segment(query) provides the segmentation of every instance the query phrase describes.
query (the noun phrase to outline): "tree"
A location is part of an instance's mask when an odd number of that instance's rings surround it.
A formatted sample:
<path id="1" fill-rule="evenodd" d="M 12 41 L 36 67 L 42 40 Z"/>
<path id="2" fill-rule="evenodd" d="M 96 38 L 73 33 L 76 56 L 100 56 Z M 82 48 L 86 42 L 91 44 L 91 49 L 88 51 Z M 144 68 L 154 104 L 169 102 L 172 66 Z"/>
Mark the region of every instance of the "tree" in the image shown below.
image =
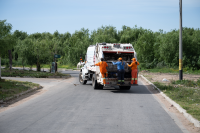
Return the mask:
<path id="1" fill-rule="evenodd" d="M 1 77 L 1 57 L 5 55 L 6 51 L 10 48 L 9 47 L 8 43 L 9 41 L 7 37 L 9 35 L 12 28 L 12 25 L 8 23 L 6 23 L 6 20 L 0 20 L 0 79 Z"/>
<path id="2" fill-rule="evenodd" d="M 140 62 L 145 63 L 147 68 L 151 68 L 153 67 L 152 64 L 153 66 L 152 62 L 154 61 L 154 48 L 153 46 L 155 42 L 155 38 L 154 33 L 150 30 L 145 30 L 145 32 L 141 35 L 139 35 L 139 37 L 136 43 L 135 44 L 135 48 L 137 52 L 138 56 L 137 56 L 140 61 Z"/>
<path id="3" fill-rule="evenodd" d="M 103 26 L 91 32 L 87 29 L 82 28 L 82 29 L 71 34 L 67 32 L 67 33 L 62 34 L 56 31 L 52 34 L 47 32 L 30 34 L 29 36 L 26 32 L 17 30 L 11 33 L 12 25 L 6 22 L 6 20 L 2 20 L 0 23 L 0 57 L 7 58 L 8 56 L 8 50 L 14 51 L 15 60 L 18 60 L 17 56 L 21 60 L 23 65 L 25 64 L 32 65 L 37 64 L 37 70 L 39 71 L 43 64 L 48 64 L 51 68 L 51 64 L 54 60 L 54 54 L 60 54 L 62 58 L 56 59 L 58 64 L 62 64 L 75 65 L 79 60 L 81 54 L 83 59 L 89 45 L 94 45 L 98 42 L 99 43 L 103 42 L 110 43 L 131 43 L 136 51 L 138 59 L 142 65 L 148 68 L 168 66 L 171 67 L 178 67 L 178 51 L 179 35 L 178 30 L 172 30 L 166 33 L 161 30 L 157 32 L 153 32 L 150 30 L 144 29 L 136 26 L 132 28 L 124 25 L 120 31 L 117 31 L 114 26 Z M 189 28 L 185 27 L 183 30 L 183 57 L 184 67 L 195 69 L 200 69 L 200 30 L 198 29 Z"/>
<path id="4" fill-rule="evenodd" d="M 119 42 L 119 38 L 117 32 L 116 27 L 110 26 L 105 26 L 107 27 L 102 26 L 101 28 L 98 28 L 97 32 L 96 30 L 92 31 L 91 36 L 91 37 L 93 44 L 96 44 L 98 41 L 98 43 L 102 42 L 111 43 L 115 43 Z"/>
<path id="5" fill-rule="evenodd" d="M 130 43 L 134 45 L 137 41 L 139 36 L 140 35 L 142 35 L 143 34 L 145 30 L 144 29 L 140 27 L 141 28 L 137 28 L 137 26 L 136 26 L 132 28 L 128 27 L 124 25 L 122 28 L 122 29 L 123 30 L 118 32 L 118 36 L 120 37 L 120 43 Z"/>
<path id="6" fill-rule="evenodd" d="M 0 20 L 0 57 L 5 56 L 5 53 L 6 55 L 8 49 L 10 48 L 9 43 L 9 38 L 12 27 L 12 25 L 8 23 L 6 23 L 6 20 Z"/>

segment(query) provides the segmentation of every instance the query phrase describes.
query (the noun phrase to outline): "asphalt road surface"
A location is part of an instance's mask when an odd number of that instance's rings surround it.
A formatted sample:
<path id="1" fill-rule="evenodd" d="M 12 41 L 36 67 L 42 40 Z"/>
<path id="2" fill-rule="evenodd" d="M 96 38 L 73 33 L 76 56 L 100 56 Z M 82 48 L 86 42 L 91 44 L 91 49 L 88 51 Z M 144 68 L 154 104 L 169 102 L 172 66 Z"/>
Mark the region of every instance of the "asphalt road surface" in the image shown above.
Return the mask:
<path id="1" fill-rule="evenodd" d="M 80 85 L 78 81 L 78 71 L 65 71 L 65 73 L 71 73 L 73 78 L 67 79 L 47 79 L 25 78 L 11 78 L 17 80 L 30 81 L 44 85 L 49 85 L 46 92 L 41 95 L 31 99 L 17 106 L 0 113 L 0 133 L 182 133 L 182 131 L 175 122 L 140 81 L 139 86 L 133 87 L 129 90 L 119 90 L 118 87 L 107 87 L 103 90 L 94 90 L 90 81 L 85 85 Z"/>

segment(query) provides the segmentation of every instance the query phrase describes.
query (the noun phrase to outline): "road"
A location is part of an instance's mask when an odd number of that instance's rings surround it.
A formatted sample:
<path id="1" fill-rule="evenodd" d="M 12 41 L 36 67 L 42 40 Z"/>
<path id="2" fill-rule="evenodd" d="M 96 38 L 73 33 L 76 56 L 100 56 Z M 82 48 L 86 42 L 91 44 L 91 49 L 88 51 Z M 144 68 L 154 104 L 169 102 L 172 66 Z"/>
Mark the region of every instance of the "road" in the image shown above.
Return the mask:
<path id="1" fill-rule="evenodd" d="M 139 86 L 130 88 L 132 90 L 119 90 L 118 88 L 108 87 L 103 90 L 94 90 L 90 81 L 85 85 L 80 85 L 78 81 L 78 71 L 66 71 L 62 73 L 66 73 L 72 74 L 72 78 L 63 80 L 51 79 L 41 79 L 39 80 L 35 78 L 12 78 L 17 80 L 30 81 L 44 85 L 49 85 L 46 92 L 17 106 L 0 113 L 0 133 L 182 133 L 182 131 L 172 118 L 169 115 L 141 82 L 139 82 Z"/>

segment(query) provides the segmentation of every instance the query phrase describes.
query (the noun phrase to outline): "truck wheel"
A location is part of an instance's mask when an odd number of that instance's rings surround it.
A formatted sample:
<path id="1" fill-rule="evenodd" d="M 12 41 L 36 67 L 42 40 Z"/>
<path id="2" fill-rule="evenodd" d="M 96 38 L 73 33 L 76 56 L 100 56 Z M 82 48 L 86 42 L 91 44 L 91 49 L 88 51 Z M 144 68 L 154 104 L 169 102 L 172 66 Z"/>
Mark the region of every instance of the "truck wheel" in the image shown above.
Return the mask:
<path id="1" fill-rule="evenodd" d="M 82 72 L 80 72 L 79 75 L 79 82 L 83 85 L 87 83 L 87 80 L 83 80 L 82 76 Z"/>
<path id="2" fill-rule="evenodd" d="M 92 81 L 92 85 L 94 89 L 103 89 L 103 85 L 98 84 L 96 79 L 95 78 L 95 74 L 93 74 Z"/>
<path id="3" fill-rule="evenodd" d="M 130 90 L 131 86 L 120 86 L 118 87 L 122 90 Z"/>
<path id="4" fill-rule="evenodd" d="M 98 86 L 99 89 L 103 89 L 104 86 L 100 84 Z"/>
<path id="5" fill-rule="evenodd" d="M 98 89 L 97 79 L 96 81 L 95 78 L 95 74 L 93 74 L 92 81 L 92 85 L 94 89 Z"/>

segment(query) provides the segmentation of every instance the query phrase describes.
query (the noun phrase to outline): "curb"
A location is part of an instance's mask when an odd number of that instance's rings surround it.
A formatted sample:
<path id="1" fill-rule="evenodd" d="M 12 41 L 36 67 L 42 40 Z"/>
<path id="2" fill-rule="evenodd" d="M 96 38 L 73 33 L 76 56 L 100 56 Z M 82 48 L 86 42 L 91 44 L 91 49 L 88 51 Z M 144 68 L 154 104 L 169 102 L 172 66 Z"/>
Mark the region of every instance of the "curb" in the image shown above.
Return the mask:
<path id="1" fill-rule="evenodd" d="M 6 98 L 5 100 L 1 100 L 0 103 L 9 101 L 10 100 L 17 98 L 22 95 L 26 94 L 30 92 L 32 92 L 36 90 L 44 88 L 41 86 L 37 87 L 35 87 L 23 92 L 19 93 L 20 94 L 15 94 L 14 96 Z"/>
<path id="2" fill-rule="evenodd" d="M 167 96 L 158 88 L 152 83 L 142 75 L 140 75 L 145 81 L 154 87 L 154 90 L 156 88 L 160 93 L 169 103 L 174 105 L 174 107 L 176 107 L 179 112 L 180 112 L 181 114 L 182 112 L 185 117 L 186 118 L 192 123 L 193 123 L 195 127 L 200 127 L 200 121 L 199 121 L 191 116 L 192 115 L 188 114 L 186 110 L 184 109 L 178 104 Z"/>

